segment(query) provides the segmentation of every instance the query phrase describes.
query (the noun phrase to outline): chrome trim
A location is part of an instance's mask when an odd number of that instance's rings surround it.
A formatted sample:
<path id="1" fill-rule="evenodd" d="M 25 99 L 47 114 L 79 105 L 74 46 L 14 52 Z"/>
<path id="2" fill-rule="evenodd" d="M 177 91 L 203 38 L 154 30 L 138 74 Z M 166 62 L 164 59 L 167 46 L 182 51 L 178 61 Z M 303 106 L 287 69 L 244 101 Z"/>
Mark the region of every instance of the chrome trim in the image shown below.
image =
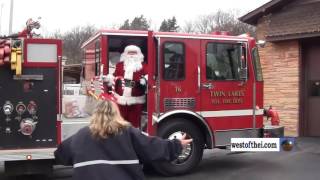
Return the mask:
<path id="1" fill-rule="evenodd" d="M 253 127 L 255 130 L 256 126 L 256 83 L 254 79 L 253 88 Z"/>
<path id="2" fill-rule="evenodd" d="M 158 117 L 159 115 L 155 113 L 153 113 L 152 116 L 152 125 L 156 124 L 157 122 Z"/>
<path id="3" fill-rule="evenodd" d="M 27 156 L 31 154 L 32 160 L 49 159 L 54 159 L 54 155 L 53 152 L 57 149 L 55 148 L 45 148 L 43 149 L 32 149 L 14 150 L 1 150 L 0 153 L 0 161 L 18 161 L 27 160 Z"/>
<path id="4" fill-rule="evenodd" d="M 191 110 L 195 108 L 196 104 L 196 102 L 195 98 L 191 98 L 191 97 L 189 98 L 164 98 L 164 105 L 165 111 L 167 111 L 177 109 L 191 109 Z"/>
<path id="5" fill-rule="evenodd" d="M 159 87 L 157 88 L 156 89 L 156 102 L 155 106 L 156 110 L 155 112 L 158 114 L 160 114 L 160 92 L 161 94 L 160 87 L 161 83 L 160 85 L 161 80 L 160 82 L 161 74 L 161 54 L 160 56 L 161 52 L 161 39 L 160 37 L 156 38 L 158 39 L 158 46 L 157 57 L 157 61 L 158 65 L 157 66 L 158 70 L 156 71 L 158 71 L 156 82 L 156 87 Z"/>
<path id="6" fill-rule="evenodd" d="M 60 122 L 62 121 L 62 114 L 57 114 L 57 121 Z"/>
<path id="7" fill-rule="evenodd" d="M 63 85 L 62 86 L 63 80 L 63 72 L 64 70 L 62 64 L 62 56 L 58 56 L 58 66 L 59 64 L 58 72 L 59 70 L 58 75 L 58 80 L 59 78 L 58 87 L 58 108 L 57 121 L 61 121 L 62 105 L 61 106 L 62 102 L 62 99 Z"/>
<path id="8" fill-rule="evenodd" d="M 222 146 L 226 146 L 230 145 L 231 138 L 258 138 L 260 134 L 260 129 L 254 129 L 251 128 L 247 129 L 242 129 L 224 130 L 219 130 L 215 131 L 214 135 L 215 139 L 215 147 Z"/>
<path id="9" fill-rule="evenodd" d="M 193 146 L 190 144 L 188 144 L 182 148 L 182 151 L 176 160 L 175 160 L 170 163 L 177 165 L 182 164 L 188 160 L 190 156 L 192 151 L 193 151 Z M 177 139 L 181 139 L 185 133 L 188 137 L 188 133 L 187 135 L 186 132 L 178 131 L 179 132 L 175 132 L 170 135 L 169 135 L 168 139 L 170 140 Z"/>
<path id="10" fill-rule="evenodd" d="M 175 38 L 190 39 L 195 39 L 212 40 L 222 40 L 237 41 L 239 43 L 248 42 L 248 39 L 242 39 L 232 38 L 218 37 L 196 36 L 190 35 L 192 36 L 184 35 L 186 36 L 180 35 L 155 35 L 155 37 L 171 38 Z"/>
<path id="11" fill-rule="evenodd" d="M 191 115 L 195 117 L 201 121 L 203 125 L 205 125 L 206 128 L 209 133 L 211 144 L 212 146 L 209 148 L 213 148 L 214 146 L 213 135 L 211 129 L 208 125 L 204 118 L 200 115 L 197 113 L 191 111 L 185 110 L 172 110 L 174 111 L 170 111 L 162 114 L 156 119 L 154 120 L 158 123 L 159 123 L 166 118 L 175 114 L 187 114 Z"/>
<path id="12" fill-rule="evenodd" d="M 253 128 L 256 129 L 256 114 L 257 116 L 256 110 L 257 112 L 256 105 L 256 78 L 255 71 L 253 71 L 254 75 L 252 76 L 248 76 L 248 74 L 247 74 L 247 78 L 248 77 L 254 77 L 253 84 Z M 247 64 L 247 68 L 248 70 L 248 66 L 249 52 L 250 52 L 251 64 L 253 64 L 252 53 L 252 52 L 253 51 L 249 51 L 249 45 L 248 43 L 246 44 L 247 50 L 246 54 L 247 58 L 246 56 L 247 61 L 246 66 Z M 247 73 L 248 73 L 250 72 L 247 71 Z"/>
<path id="13" fill-rule="evenodd" d="M 197 77 L 198 83 L 198 93 L 202 92 L 201 91 L 201 69 L 199 64 L 198 67 L 198 79 Z"/>
<path id="14" fill-rule="evenodd" d="M 203 117 L 224 117 L 241 116 L 252 116 L 254 111 L 256 111 L 259 113 L 255 115 L 263 115 L 263 109 L 256 110 L 248 109 L 241 109 L 239 110 L 228 110 L 210 111 L 197 111 L 197 113 L 201 115 Z"/>
<path id="15" fill-rule="evenodd" d="M 138 34 L 133 33 L 129 33 L 117 32 L 111 32 L 113 33 L 109 32 L 111 33 L 107 32 L 102 32 L 101 35 L 110 35 L 125 36 L 136 36 L 143 37 L 147 37 L 148 36 L 147 32 L 146 34 L 136 33 Z"/>
<path id="16" fill-rule="evenodd" d="M 233 131 L 237 131 L 250 130 L 255 130 L 252 128 L 244 128 L 242 129 L 233 129 L 221 130 L 217 130 L 214 132 L 224 132 Z"/>

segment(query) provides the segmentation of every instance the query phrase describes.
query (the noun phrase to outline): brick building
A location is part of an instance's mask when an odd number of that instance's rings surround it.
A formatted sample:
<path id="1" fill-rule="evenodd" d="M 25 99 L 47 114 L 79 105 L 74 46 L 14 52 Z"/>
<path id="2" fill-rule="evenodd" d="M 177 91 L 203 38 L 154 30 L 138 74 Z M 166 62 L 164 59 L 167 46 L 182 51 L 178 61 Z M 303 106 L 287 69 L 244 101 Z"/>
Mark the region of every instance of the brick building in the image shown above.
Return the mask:
<path id="1" fill-rule="evenodd" d="M 260 55 L 264 75 L 265 89 L 265 106 L 272 105 L 280 112 L 281 118 L 281 124 L 286 127 L 286 134 L 304 136 L 320 136 L 320 10 L 320 0 L 273 0 L 239 18 L 243 22 L 253 25 L 257 27 L 257 39 L 267 41 L 266 46 L 260 49 Z"/>

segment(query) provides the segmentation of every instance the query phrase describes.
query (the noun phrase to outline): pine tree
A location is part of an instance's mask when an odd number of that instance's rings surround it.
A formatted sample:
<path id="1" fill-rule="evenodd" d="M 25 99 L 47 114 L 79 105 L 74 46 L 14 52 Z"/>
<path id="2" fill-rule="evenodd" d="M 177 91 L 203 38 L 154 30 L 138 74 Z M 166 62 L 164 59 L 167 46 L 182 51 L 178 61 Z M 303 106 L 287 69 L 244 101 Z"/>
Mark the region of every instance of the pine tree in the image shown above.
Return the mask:
<path id="1" fill-rule="evenodd" d="M 168 31 L 171 32 L 177 32 L 179 27 L 177 24 L 177 21 L 174 15 L 172 18 L 167 20 L 168 27 Z"/>
<path id="2" fill-rule="evenodd" d="M 128 19 L 126 20 L 125 20 L 124 24 L 120 26 L 120 28 L 118 29 L 123 30 L 130 30 L 131 27 L 130 26 L 129 19 Z"/>
<path id="3" fill-rule="evenodd" d="M 132 21 L 130 25 L 130 26 L 132 30 L 148 30 L 149 26 L 149 25 L 146 19 L 142 14 L 140 17 L 135 17 Z"/>
<path id="4" fill-rule="evenodd" d="M 170 20 L 170 18 L 166 20 L 165 19 L 163 20 L 159 29 L 159 31 L 164 32 L 177 32 L 179 28 L 178 24 L 177 26 L 177 21 L 174 15 Z"/>
<path id="5" fill-rule="evenodd" d="M 159 29 L 160 32 L 168 32 L 169 31 L 168 27 L 168 23 L 167 20 L 164 19 L 161 24 L 160 28 Z"/>

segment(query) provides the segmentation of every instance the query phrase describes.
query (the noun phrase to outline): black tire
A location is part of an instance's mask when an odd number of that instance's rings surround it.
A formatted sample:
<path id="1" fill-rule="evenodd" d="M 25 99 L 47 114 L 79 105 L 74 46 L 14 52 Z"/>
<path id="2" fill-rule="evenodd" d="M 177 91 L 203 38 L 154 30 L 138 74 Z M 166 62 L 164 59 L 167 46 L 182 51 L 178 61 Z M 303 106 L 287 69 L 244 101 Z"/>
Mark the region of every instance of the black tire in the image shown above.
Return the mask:
<path id="1" fill-rule="evenodd" d="M 204 146 L 204 137 L 201 132 L 198 126 L 191 122 L 187 120 L 180 118 L 176 118 L 169 120 L 163 124 L 158 128 L 158 136 L 163 138 L 167 138 L 171 135 L 176 132 L 182 132 L 187 133 L 188 137 L 193 139 L 193 142 L 191 144 L 191 151 L 189 156 L 182 163 L 178 163 L 174 161 L 170 162 L 161 162 L 153 164 L 156 171 L 166 176 L 172 176 L 176 175 L 185 174 L 189 172 L 196 167 L 202 158 Z"/>

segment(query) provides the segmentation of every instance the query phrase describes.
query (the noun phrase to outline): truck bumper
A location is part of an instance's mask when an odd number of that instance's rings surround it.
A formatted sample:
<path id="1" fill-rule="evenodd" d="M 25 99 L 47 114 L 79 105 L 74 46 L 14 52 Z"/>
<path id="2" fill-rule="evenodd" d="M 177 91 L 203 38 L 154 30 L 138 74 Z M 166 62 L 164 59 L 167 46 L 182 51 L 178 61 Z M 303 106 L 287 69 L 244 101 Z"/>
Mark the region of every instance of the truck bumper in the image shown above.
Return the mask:
<path id="1" fill-rule="evenodd" d="M 43 149 L 31 149 L 13 150 L 0 150 L 0 161 L 14 161 L 33 160 L 37 160 L 54 159 L 54 157 L 53 152 L 54 152 L 56 148 L 45 148 Z"/>
<path id="2" fill-rule="evenodd" d="M 263 136 L 266 137 L 274 138 L 283 137 L 284 135 L 284 126 L 276 126 L 268 125 L 270 126 L 265 126 L 263 129 Z"/>

